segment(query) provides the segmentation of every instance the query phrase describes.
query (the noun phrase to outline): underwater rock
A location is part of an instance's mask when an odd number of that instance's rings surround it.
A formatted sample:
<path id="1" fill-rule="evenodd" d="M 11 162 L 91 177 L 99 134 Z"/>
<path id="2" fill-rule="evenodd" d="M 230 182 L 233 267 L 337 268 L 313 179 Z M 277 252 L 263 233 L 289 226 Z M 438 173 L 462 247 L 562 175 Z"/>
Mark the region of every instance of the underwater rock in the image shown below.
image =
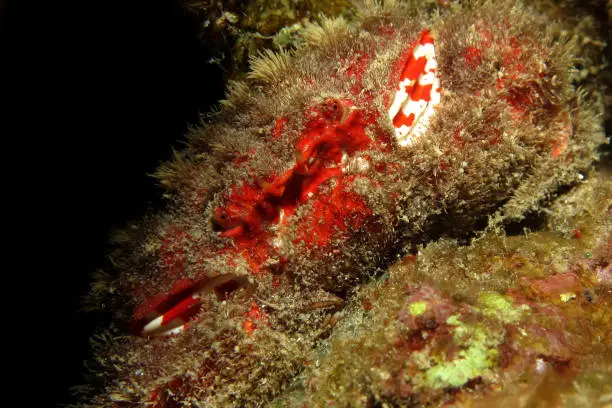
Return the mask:
<path id="1" fill-rule="evenodd" d="M 221 111 L 210 122 L 190 132 L 188 147 L 156 172 L 169 200 L 166 209 L 126 228 L 115 240 L 121 244 L 112 256 L 116 269 L 101 276 L 92 287 L 91 304 L 105 307 L 115 323 L 96 345 L 92 387 L 85 406 L 262 406 L 276 398 L 302 372 L 320 363 L 318 345 L 333 333 L 330 352 L 333 357 L 337 323 L 351 312 L 353 293 L 362 283 L 379 278 L 390 264 L 419 245 L 440 237 L 469 238 L 486 224 L 491 231 L 546 204 L 559 187 L 576 184 L 588 174 L 603 142 L 601 94 L 574 88 L 571 66 L 582 50 L 569 34 L 537 11 L 511 1 L 432 4 L 367 1 L 360 5 L 355 22 L 325 18 L 304 28 L 296 51 L 268 52 L 253 60 L 247 80 L 231 83 Z M 540 316 L 557 316 L 562 307 L 575 304 L 585 283 L 577 272 L 566 270 L 565 278 L 533 274 L 521 287 L 494 268 L 482 275 L 495 284 L 472 299 L 457 300 L 475 286 L 472 274 L 445 273 L 425 283 L 428 266 L 403 275 L 400 291 L 365 300 L 369 313 L 392 317 L 367 327 L 378 342 L 362 348 L 363 334 L 343 350 L 364 359 L 353 368 L 341 365 L 313 376 L 309 406 L 356 405 L 382 401 L 401 405 L 436 404 L 469 389 L 480 390 L 499 383 L 496 370 L 503 366 L 512 378 L 538 362 L 564 362 L 571 357 L 571 336 L 541 321 Z M 562 300 L 542 307 L 533 304 L 533 293 Z M 436 244 L 454 262 L 458 246 Z M 529 341 L 551 347 L 548 353 L 531 350 Z M 521 260 L 500 254 L 498 267 Z M 359 370 L 379 370 L 368 381 Z M 331 384 L 319 392 L 314 382 Z M 523 331 L 511 332 L 510 327 L 521 323 Z M 452 296 L 443 293 L 447 287 L 457 287 Z"/>
<path id="2" fill-rule="evenodd" d="M 612 302 L 612 290 L 598 282 L 599 265 L 610 261 L 612 232 L 609 218 L 612 207 L 612 185 L 608 173 L 583 184 L 565 200 L 583 199 L 570 217 L 565 205 L 558 205 L 550 219 L 557 219 L 549 230 L 511 237 L 489 232 L 466 247 L 448 239 L 429 244 L 417 257 L 409 256 L 390 267 L 384 279 L 362 286 L 329 340 L 318 348 L 318 365 L 307 368 L 285 394 L 270 405 L 283 407 L 320 406 L 368 407 L 373 406 L 475 406 L 552 407 L 609 406 L 612 389 L 612 335 L 609 330 Z M 587 233 L 579 240 L 562 232 L 560 218 L 566 223 L 581 224 Z M 585 262 L 585 246 L 596 263 Z"/>

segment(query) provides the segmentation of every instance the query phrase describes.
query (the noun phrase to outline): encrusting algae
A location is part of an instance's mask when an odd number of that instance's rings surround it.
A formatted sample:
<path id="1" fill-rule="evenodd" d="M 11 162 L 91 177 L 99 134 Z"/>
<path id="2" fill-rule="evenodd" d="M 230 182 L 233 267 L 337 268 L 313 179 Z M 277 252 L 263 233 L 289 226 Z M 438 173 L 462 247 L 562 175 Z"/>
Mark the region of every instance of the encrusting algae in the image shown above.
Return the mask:
<path id="1" fill-rule="evenodd" d="M 610 182 L 592 169 L 604 141 L 602 96 L 596 87 L 579 88 L 574 63 L 581 56 L 580 34 L 518 1 L 495 2 L 364 2 L 354 5 L 355 19 L 321 17 L 319 23 L 305 23 L 293 50 L 260 53 L 245 80 L 230 83 L 222 108 L 210 122 L 190 132 L 187 147 L 156 172 L 168 196 L 168 207 L 128 227 L 116 238 L 120 244 L 113 255 L 115 267 L 92 285 L 91 305 L 103 305 L 115 322 L 96 344 L 91 383 L 80 406 L 223 407 L 227 406 L 340 407 L 475 405 L 493 398 L 526 407 L 538 398 L 567 406 L 583 401 L 606 404 L 610 356 L 610 211 Z M 509 237 L 506 229 L 545 208 L 541 230 Z"/>

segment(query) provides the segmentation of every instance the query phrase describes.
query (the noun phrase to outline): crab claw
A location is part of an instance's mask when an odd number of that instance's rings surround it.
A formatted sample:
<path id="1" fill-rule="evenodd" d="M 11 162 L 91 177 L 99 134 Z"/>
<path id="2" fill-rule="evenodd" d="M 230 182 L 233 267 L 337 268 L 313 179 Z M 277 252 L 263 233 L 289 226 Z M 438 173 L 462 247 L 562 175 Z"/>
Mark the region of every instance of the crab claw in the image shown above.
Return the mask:
<path id="1" fill-rule="evenodd" d="M 195 320 L 202 307 L 203 298 L 206 293 L 214 292 L 219 300 L 225 299 L 229 294 L 242 287 L 246 287 L 250 294 L 251 285 L 246 277 L 230 274 L 226 274 L 211 278 L 206 278 L 195 282 L 189 281 L 184 281 L 178 284 L 167 294 L 160 295 L 138 308 L 134 314 L 131 328 L 133 333 L 142 336 L 166 336 L 180 333 L 186 329 L 191 322 Z"/>
<path id="2" fill-rule="evenodd" d="M 440 83 L 437 73 L 437 61 L 435 56 L 434 41 L 428 30 L 424 30 L 415 46 L 410 50 L 410 54 L 400 77 L 399 87 L 396 93 L 388 113 L 395 129 L 396 140 L 400 146 L 405 147 L 412 144 L 425 133 L 431 117 L 435 112 L 434 107 L 440 103 Z"/>

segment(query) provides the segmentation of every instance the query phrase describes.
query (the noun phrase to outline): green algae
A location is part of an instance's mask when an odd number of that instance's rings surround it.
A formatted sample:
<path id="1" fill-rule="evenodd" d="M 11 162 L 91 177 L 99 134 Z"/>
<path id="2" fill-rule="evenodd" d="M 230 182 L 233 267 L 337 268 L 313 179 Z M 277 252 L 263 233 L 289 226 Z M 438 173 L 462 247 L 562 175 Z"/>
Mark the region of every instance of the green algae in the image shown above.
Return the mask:
<path id="1" fill-rule="evenodd" d="M 576 294 L 573 292 L 568 292 L 560 294 L 560 297 L 561 301 L 565 303 L 571 300 L 576 298 Z"/>
<path id="2" fill-rule="evenodd" d="M 457 357 L 449 361 L 440 361 L 415 379 L 415 384 L 432 389 L 439 389 L 451 387 L 460 387 L 470 381 L 483 375 L 486 370 L 495 367 L 499 353 L 496 347 L 503 341 L 502 337 L 494 327 L 489 327 L 481 324 L 472 325 L 462 322 L 457 315 L 452 315 L 447 319 L 447 323 L 453 326 L 453 337 L 456 344 L 464 349 L 457 353 Z"/>
<path id="3" fill-rule="evenodd" d="M 462 319 L 472 321 L 473 317 L 465 316 L 458 314 L 453 314 L 447 318 L 445 323 L 450 326 L 453 340 L 453 346 L 460 349 L 453 358 L 447 359 L 447 352 L 435 353 L 429 348 L 419 352 L 414 352 L 410 357 L 422 371 L 413 378 L 412 383 L 421 390 L 436 390 L 461 387 L 470 381 L 486 375 L 487 371 L 495 368 L 500 354 L 498 348 L 503 342 L 503 332 L 497 324 L 486 324 L 482 323 L 472 324 L 465 323 Z M 477 313 L 477 308 L 471 309 Z M 415 304 L 411 303 L 409 309 Z"/>
<path id="4" fill-rule="evenodd" d="M 424 314 L 427 310 L 428 306 L 427 302 L 421 301 L 416 301 L 418 302 L 414 302 L 409 305 L 409 310 L 412 316 L 420 316 Z"/>
<path id="5" fill-rule="evenodd" d="M 447 318 L 446 322 L 448 325 L 452 325 L 456 326 L 462 324 L 457 315 L 451 315 L 451 316 Z"/>
<path id="6" fill-rule="evenodd" d="M 423 384 L 428 387 L 434 389 L 438 389 L 452 387 L 459 387 L 476 378 L 482 375 L 485 370 L 494 366 L 498 353 L 495 348 L 488 348 L 481 343 L 477 343 L 464 350 L 459 353 L 459 358 L 452 361 L 436 365 L 425 372 Z"/>
<path id="7" fill-rule="evenodd" d="M 512 301 L 507 297 L 495 292 L 484 292 L 479 297 L 478 304 L 482 309 L 482 315 L 493 318 L 507 324 L 515 323 L 521 320 L 525 314 L 530 308 L 526 305 L 522 305 L 518 307 L 515 307 Z"/>

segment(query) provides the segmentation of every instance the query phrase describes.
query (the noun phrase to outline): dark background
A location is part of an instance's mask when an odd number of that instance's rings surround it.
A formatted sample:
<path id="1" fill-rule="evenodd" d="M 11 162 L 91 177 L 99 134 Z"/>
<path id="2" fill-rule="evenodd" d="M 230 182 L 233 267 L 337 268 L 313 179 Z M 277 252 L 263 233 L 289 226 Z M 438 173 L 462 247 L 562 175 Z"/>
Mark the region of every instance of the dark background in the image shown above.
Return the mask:
<path id="1" fill-rule="evenodd" d="M 104 265 L 109 232 L 146 212 L 160 206 L 161 191 L 150 176 L 160 162 L 170 157 L 172 146 L 179 149 L 188 125 L 198 123 L 200 112 L 205 113 L 223 96 L 224 72 L 217 66 L 208 63 L 207 45 L 198 39 L 198 22 L 172 0 L 77 2 L 0 0 L 2 97 L 7 107 L 2 109 L 3 162 L 6 166 L 3 198 L 17 207 L 14 213 L 5 212 L 5 218 L 16 224 L 14 239 L 19 251 L 5 256 L 4 275 L 14 276 L 15 282 L 4 287 L 16 297 L 11 306 L 11 332 L 16 332 L 24 358 L 4 367 L 19 386 L 26 386 L 20 404 L 27 406 L 55 406 L 72 402 L 70 387 L 83 381 L 83 362 L 89 354 L 89 337 L 96 326 L 104 324 L 98 316 L 81 312 L 82 298 L 87 292 L 91 273 Z M 32 397 L 41 399 L 37 405 L 32 402 Z"/>

